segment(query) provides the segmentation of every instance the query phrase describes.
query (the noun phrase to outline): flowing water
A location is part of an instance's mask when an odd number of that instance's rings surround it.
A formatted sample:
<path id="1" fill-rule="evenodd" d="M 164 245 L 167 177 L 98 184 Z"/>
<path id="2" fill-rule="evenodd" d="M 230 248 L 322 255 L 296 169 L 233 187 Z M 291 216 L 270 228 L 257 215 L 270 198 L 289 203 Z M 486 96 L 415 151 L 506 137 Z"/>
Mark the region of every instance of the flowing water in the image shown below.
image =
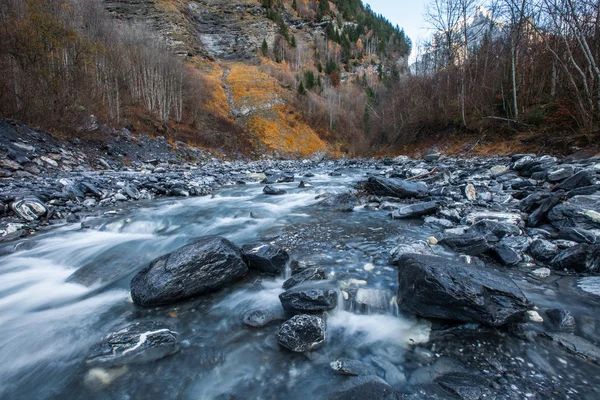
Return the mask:
<path id="1" fill-rule="evenodd" d="M 310 180 L 316 188 L 296 189 L 297 183 L 277 185 L 289 190 L 286 196 L 267 196 L 262 194 L 263 185 L 254 184 L 225 188 L 208 197 L 157 201 L 105 218 L 86 221 L 86 230 L 78 224 L 63 227 L 16 245 L 18 250 L 0 257 L 0 398 L 45 399 L 224 399 L 323 398 L 345 378 L 335 375 L 327 366 L 338 357 L 358 359 L 381 367 L 387 381 L 399 388 L 407 382 L 406 357 L 412 346 L 429 341 L 430 323 L 399 313 L 395 305 L 396 269 L 389 265 L 389 249 L 402 237 L 425 239 L 432 233 L 418 222 L 391 221 L 386 212 L 357 209 L 352 213 L 340 213 L 314 205 L 319 194 L 342 192 L 363 176 L 362 172 L 356 171 L 340 177 L 319 174 Z M 273 241 L 289 250 L 292 258 L 308 264 L 324 267 L 340 288 L 340 307 L 327 315 L 327 342 L 321 349 L 309 355 L 294 354 L 280 349 L 275 339 L 279 322 L 260 329 L 246 327 L 241 320 L 247 312 L 258 309 L 282 314 L 278 297 L 284 277 L 269 278 L 251 274 L 244 280 L 217 293 L 167 307 L 143 308 L 132 305 L 128 290 L 132 276 L 156 257 L 176 249 L 194 238 L 207 235 L 222 235 L 239 245 L 258 240 Z M 84 362 L 90 347 L 108 334 L 138 320 L 167 322 L 178 335 L 182 349 L 173 356 L 148 364 L 109 369 L 89 369 Z"/>

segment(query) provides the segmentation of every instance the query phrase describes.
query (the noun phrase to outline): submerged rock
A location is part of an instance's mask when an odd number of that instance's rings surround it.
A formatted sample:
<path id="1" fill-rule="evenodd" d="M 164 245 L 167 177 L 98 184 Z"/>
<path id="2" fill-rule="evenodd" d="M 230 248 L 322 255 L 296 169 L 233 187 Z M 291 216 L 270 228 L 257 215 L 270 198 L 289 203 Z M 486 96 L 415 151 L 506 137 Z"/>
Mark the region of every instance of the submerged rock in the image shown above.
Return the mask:
<path id="1" fill-rule="evenodd" d="M 149 266 L 138 273 L 131 282 L 131 293 L 134 303 L 141 305 L 161 305 L 173 303 L 194 296 L 213 292 L 226 286 L 240 279 L 247 274 L 248 268 L 242 259 L 238 248 L 231 241 L 215 235 L 198 239 L 187 245 L 173 252 L 160 257 L 153 261 Z"/>
<path id="2" fill-rule="evenodd" d="M 314 350 L 324 342 L 326 337 L 326 325 L 324 319 L 318 316 L 312 315 L 297 315 L 282 324 L 277 335 L 277 340 L 280 345 L 294 352 L 304 352 Z"/>
<path id="3" fill-rule="evenodd" d="M 374 375 L 367 376 L 359 376 L 346 380 L 333 395 L 328 398 L 328 400 L 401 400 L 402 396 L 391 386 L 384 380 L 378 376 Z"/>
<path id="4" fill-rule="evenodd" d="M 354 376 L 364 375 L 362 376 L 376 375 L 378 370 L 374 367 L 361 361 L 343 358 L 340 358 L 330 363 L 331 370 L 338 372 L 343 375 Z"/>
<path id="5" fill-rule="evenodd" d="M 252 269 L 267 273 L 276 275 L 281 273 L 285 268 L 285 266 L 289 259 L 288 253 L 281 249 L 268 244 L 255 243 L 243 245 L 241 249 L 241 254 L 243 258 L 247 263 L 250 269 Z"/>
<path id="6" fill-rule="evenodd" d="M 426 184 L 419 182 L 413 182 L 395 178 L 386 178 L 376 177 L 372 176 L 368 180 L 363 186 L 368 193 L 380 196 L 388 196 L 402 198 L 421 198 L 427 196 L 428 192 L 428 188 Z"/>
<path id="7" fill-rule="evenodd" d="M 258 310 L 254 310 L 244 315 L 243 320 L 244 324 L 253 327 L 262 327 L 267 325 L 271 322 L 280 318 L 274 313 L 268 311 Z"/>
<path id="8" fill-rule="evenodd" d="M 567 310 L 559 309 L 551 309 L 546 311 L 546 316 L 547 314 L 548 319 L 553 326 L 560 329 L 574 329 L 576 324 L 575 320 L 571 313 Z"/>
<path id="9" fill-rule="evenodd" d="M 331 310 L 337 306 L 338 300 L 338 293 L 337 289 L 329 285 L 309 286 L 309 284 L 299 286 L 295 287 L 279 295 L 280 300 L 284 309 L 289 312 L 294 312 L 298 313 L 307 312 L 321 312 Z"/>
<path id="10" fill-rule="evenodd" d="M 100 343 L 92 347 L 86 361 L 89 366 L 115 367 L 130 364 L 136 364 L 145 363 L 157 360 L 173 354 L 178 351 L 179 347 L 178 341 L 174 332 L 164 325 L 153 322 L 146 323 L 136 323 L 125 328 L 108 336 Z"/>
<path id="11" fill-rule="evenodd" d="M 414 254 L 407 254 L 398 260 L 399 276 L 398 303 L 401 309 L 424 317 L 473 322 L 478 322 L 492 326 L 499 326 L 516 322 L 523 322 L 528 308 L 528 302 L 524 295 L 512 280 L 492 272 L 470 265 L 434 256 Z"/>

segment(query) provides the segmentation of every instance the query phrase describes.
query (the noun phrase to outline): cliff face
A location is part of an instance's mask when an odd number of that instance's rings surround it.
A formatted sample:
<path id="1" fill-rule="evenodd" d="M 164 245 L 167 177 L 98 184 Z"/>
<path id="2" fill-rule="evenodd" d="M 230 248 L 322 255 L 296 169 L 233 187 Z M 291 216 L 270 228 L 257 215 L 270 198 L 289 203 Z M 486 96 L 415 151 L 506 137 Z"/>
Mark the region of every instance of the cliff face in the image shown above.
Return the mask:
<path id="1" fill-rule="evenodd" d="M 318 58 L 317 41 L 328 54 L 331 48 L 337 60 L 341 59 L 341 45 L 337 46 L 326 36 L 325 32 L 330 16 L 319 22 L 314 18 L 307 20 L 292 8 L 291 1 L 279 1 L 277 12 L 281 17 L 277 21 L 260 0 L 105 0 L 105 7 L 115 18 L 143 23 L 164 40 L 169 49 L 185 58 L 204 75 L 206 82 L 206 96 L 211 98 L 207 105 L 208 111 L 215 113 L 248 131 L 259 151 L 281 155 L 306 156 L 316 152 L 334 151 L 334 145 L 323 140 L 316 130 L 321 128 L 306 122 L 297 108 L 299 83 L 305 71 L 312 70 L 324 73 L 325 60 Z M 363 58 L 361 54 L 361 63 L 354 60 L 352 70 L 342 69 L 339 74 L 342 84 L 361 79 L 367 80 L 380 74 L 373 60 L 378 56 Z M 332 101 L 333 95 L 326 100 L 322 90 L 316 97 L 323 104 Z M 405 59 L 401 58 L 397 65 L 401 71 L 405 68 Z M 263 57 L 265 43 L 271 57 Z M 282 35 L 288 39 L 283 44 Z M 330 3 L 335 13 L 335 4 Z"/>

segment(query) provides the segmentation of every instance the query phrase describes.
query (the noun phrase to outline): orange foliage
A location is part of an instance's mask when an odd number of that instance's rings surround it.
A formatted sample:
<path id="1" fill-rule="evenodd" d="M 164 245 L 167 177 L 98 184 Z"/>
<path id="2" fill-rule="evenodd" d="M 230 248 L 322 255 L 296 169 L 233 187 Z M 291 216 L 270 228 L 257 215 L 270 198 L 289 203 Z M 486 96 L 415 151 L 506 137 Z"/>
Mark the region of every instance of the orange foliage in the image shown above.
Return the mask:
<path id="1" fill-rule="evenodd" d="M 266 149 L 284 154 L 305 157 L 319 151 L 323 151 L 327 150 L 327 145 L 319 137 L 311 127 L 298 118 L 290 106 L 279 105 L 273 108 L 272 112 L 254 116 L 250 120 L 248 124 L 249 129 L 260 141 Z"/>

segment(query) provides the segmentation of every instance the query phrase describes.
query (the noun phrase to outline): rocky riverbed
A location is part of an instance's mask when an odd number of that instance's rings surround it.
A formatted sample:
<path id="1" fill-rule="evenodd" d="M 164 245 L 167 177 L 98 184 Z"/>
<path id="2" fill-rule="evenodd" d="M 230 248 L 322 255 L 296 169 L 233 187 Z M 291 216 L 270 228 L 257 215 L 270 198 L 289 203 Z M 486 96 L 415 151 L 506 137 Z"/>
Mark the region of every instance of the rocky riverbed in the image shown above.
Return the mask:
<path id="1" fill-rule="evenodd" d="M 2 242 L 0 262 L 0 398 L 212 398 L 439 399 L 591 399 L 600 397 L 600 319 L 596 310 L 600 302 L 600 158 L 563 158 L 523 154 L 492 158 L 456 159 L 433 153 L 419 160 L 402 157 L 387 160 L 221 161 L 200 150 L 188 148 L 185 159 L 177 158 L 177 149 L 166 144 L 154 160 L 135 161 L 137 153 L 102 157 L 83 144 L 69 144 L 4 120 L 2 143 Z M 129 143 L 118 135 L 116 147 Z"/>

